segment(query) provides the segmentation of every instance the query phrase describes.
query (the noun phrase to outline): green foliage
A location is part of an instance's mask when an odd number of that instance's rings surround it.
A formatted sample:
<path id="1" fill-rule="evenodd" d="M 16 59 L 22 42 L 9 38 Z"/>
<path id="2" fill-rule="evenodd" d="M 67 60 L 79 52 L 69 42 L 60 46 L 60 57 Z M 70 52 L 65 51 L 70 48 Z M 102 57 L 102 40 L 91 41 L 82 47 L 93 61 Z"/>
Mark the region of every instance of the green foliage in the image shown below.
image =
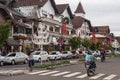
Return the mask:
<path id="1" fill-rule="evenodd" d="M 90 47 L 91 50 L 99 50 L 101 46 L 102 45 L 98 42 L 96 43 L 92 43 Z"/>
<path id="2" fill-rule="evenodd" d="M 2 47 L 4 43 L 8 38 L 10 36 L 11 26 L 11 22 L 9 20 L 7 23 L 3 24 L 0 25 L 0 47 Z"/>
<path id="3" fill-rule="evenodd" d="M 81 38 L 77 37 L 74 37 L 69 39 L 69 43 L 72 48 L 72 49 L 76 49 L 80 46 L 81 42 Z"/>
<path id="4" fill-rule="evenodd" d="M 82 45 L 88 49 L 90 48 L 90 40 L 86 38 L 82 40 Z"/>
<path id="5" fill-rule="evenodd" d="M 67 60 L 63 61 L 57 62 L 51 64 L 47 63 L 48 64 L 41 64 L 43 65 L 40 64 L 33 67 L 37 68 L 48 68 L 52 67 L 57 66 L 68 64 L 71 63 Z"/>

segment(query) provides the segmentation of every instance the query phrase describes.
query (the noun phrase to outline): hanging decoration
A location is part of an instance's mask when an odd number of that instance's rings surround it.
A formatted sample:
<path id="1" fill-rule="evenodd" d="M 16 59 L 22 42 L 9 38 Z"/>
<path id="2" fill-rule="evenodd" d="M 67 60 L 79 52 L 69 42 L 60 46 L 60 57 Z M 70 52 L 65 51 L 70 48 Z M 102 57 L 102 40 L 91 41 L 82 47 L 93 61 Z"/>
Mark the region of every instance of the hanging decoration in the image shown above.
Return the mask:
<path id="1" fill-rule="evenodd" d="M 64 17 L 63 19 L 63 23 L 64 22 L 67 24 L 69 24 L 69 18 L 68 17 Z"/>

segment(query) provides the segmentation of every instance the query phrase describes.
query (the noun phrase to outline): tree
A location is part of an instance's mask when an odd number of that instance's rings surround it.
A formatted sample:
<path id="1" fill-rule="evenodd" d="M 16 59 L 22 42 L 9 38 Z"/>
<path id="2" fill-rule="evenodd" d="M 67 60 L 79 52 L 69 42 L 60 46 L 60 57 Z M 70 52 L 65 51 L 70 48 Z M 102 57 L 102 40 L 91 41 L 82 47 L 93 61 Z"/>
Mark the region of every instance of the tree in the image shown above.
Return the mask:
<path id="1" fill-rule="evenodd" d="M 76 49 L 80 46 L 81 42 L 81 38 L 77 37 L 73 37 L 69 39 L 69 43 L 72 48 L 72 49 Z"/>
<path id="2" fill-rule="evenodd" d="M 101 45 L 98 41 L 97 43 L 92 43 L 90 46 L 91 51 L 92 50 L 96 50 L 100 49 Z"/>
<path id="3" fill-rule="evenodd" d="M 5 42 L 8 38 L 10 34 L 11 28 L 11 22 L 9 20 L 7 23 L 3 24 L 0 25 L 0 47 L 4 47 L 3 46 Z"/>
<path id="4" fill-rule="evenodd" d="M 86 38 L 82 40 L 82 44 L 85 48 L 86 46 L 86 49 L 89 49 L 90 47 L 90 40 Z"/>

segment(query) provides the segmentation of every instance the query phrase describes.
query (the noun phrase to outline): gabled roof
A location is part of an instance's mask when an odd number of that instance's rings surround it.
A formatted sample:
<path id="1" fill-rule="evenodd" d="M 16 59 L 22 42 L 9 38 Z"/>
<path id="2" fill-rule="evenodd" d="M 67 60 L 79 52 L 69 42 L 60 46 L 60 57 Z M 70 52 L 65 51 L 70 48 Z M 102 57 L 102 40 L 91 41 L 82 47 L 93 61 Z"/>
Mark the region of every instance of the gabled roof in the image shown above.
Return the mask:
<path id="1" fill-rule="evenodd" d="M 79 2 L 77 9 L 76 7 L 75 13 L 84 13 L 85 15 L 85 12 L 81 3 Z"/>
<path id="2" fill-rule="evenodd" d="M 80 16 L 74 16 L 74 19 L 72 20 L 73 28 L 76 29 L 80 28 L 82 26 L 83 22 L 87 22 L 89 26 L 90 30 L 92 30 L 91 24 L 90 21 Z"/>
<path id="3" fill-rule="evenodd" d="M 68 12 L 68 14 L 69 14 L 71 19 L 73 19 L 72 11 L 71 10 L 69 6 L 69 4 L 60 4 L 56 5 L 56 6 L 59 12 L 59 14 L 62 14 L 65 10 L 66 8 Z"/>
<path id="4" fill-rule="evenodd" d="M 97 33 L 107 35 L 111 32 L 110 31 L 109 26 L 93 26 L 93 30 L 94 32 L 96 28 L 98 31 Z"/>
<path id="5" fill-rule="evenodd" d="M 23 6 L 31 6 L 36 5 L 40 7 L 44 6 L 45 4 L 48 0 L 14 0 L 19 3 Z M 58 11 L 56 7 L 55 1 L 54 0 L 50 0 L 51 3 L 54 9 L 56 14 L 58 13 Z"/>

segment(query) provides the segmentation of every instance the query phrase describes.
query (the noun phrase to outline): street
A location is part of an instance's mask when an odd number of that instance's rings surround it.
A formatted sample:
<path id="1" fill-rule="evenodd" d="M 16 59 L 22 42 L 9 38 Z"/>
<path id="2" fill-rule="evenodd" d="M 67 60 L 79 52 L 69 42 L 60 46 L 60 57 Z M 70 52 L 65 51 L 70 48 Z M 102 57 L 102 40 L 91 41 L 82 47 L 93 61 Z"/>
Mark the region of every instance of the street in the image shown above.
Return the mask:
<path id="1" fill-rule="evenodd" d="M 67 66 L 61 67 L 56 68 L 47 70 L 34 70 L 36 71 L 29 73 L 31 72 L 27 72 L 27 73 L 23 75 L 11 76 L 0 76 L 0 80 L 69 80 L 67 79 L 72 80 L 92 80 L 90 79 L 95 80 L 120 80 L 120 68 L 119 70 L 120 62 L 119 64 L 120 60 L 120 57 L 116 57 L 118 58 L 114 58 L 108 59 L 104 62 L 103 63 L 99 61 L 97 61 L 97 67 L 96 72 L 94 76 L 89 77 L 86 75 L 86 71 L 84 67 L 84 64 L 83 63 L 74 65 Z M 27 65 L 14 65 L 16 66 L 11 65 L 9 66 L 1 67 L 0 69 L 26 69 L 27 67 Z"/>

